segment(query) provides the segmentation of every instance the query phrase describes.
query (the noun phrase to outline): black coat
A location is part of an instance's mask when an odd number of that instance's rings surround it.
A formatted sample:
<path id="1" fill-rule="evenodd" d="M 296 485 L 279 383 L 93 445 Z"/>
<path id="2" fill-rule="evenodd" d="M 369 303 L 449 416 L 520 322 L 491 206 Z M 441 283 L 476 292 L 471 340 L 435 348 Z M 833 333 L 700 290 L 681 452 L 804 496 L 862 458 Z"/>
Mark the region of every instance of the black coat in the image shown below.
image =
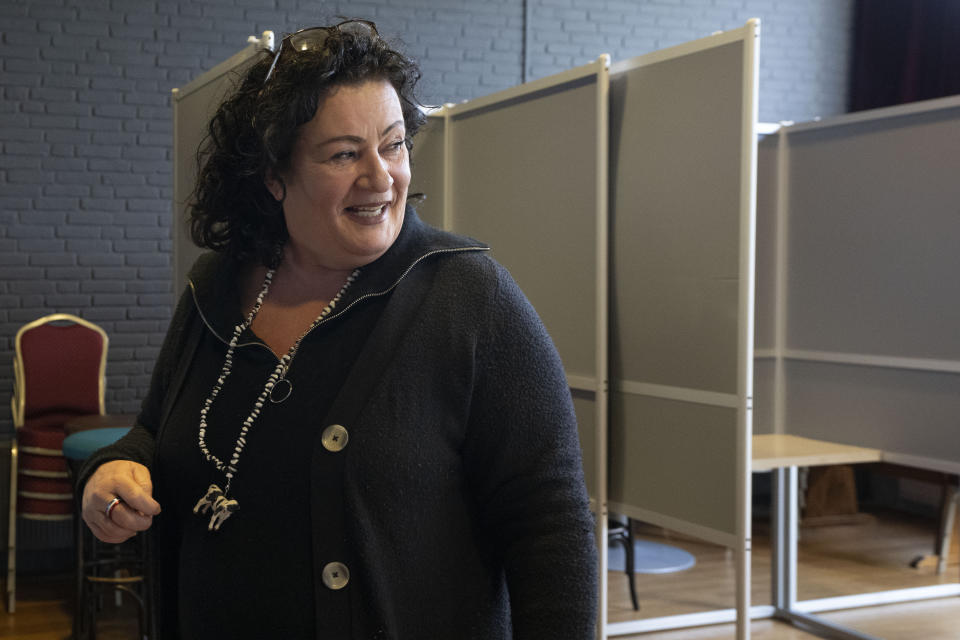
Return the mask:
<path id="1" fill-rule="evenodd" d="M 333 315 L 347 314 L 374 299 L 386 304 L 322 424 L 343 424 L 349 431 L 349 445 L 341 452 L 326 451 L 316 437 L 310 511 L 313 524 L 315 581 L 320 586 L 324 566 L 333 557 L 350 567 L 350 584 L 341 591 L 315 587 L 317 638 L 485 640 L 533 638 L 575 640 L 594 638 L 598 581 L 593 519 L 588 507 L 574 412 L 560 359 L 544 327 L 508 272 L 487 255 L 483 244 L 424 226 L 410 208 L 395 246 L 373 264 Z M 126 438 L 92 458 L 84 474 L 109 459 L 130 458 L 152 467 L 167 418 L 186 379 L 200 333 L 211 330 L 228 339 L 238 319 L 204 301 L 225 284 L 219 281 L 229 269 L 225 258 L 210 253 L 199 260 L 172 321 L 137 425 Z M 165 548 L 164 514 L 154 524 L 160 582 L 155 603 L 163 638 L 175 637 L 172 585 L 162 581 Z M 346 531 L 338 544 L 319 534 L 327 526 Z M 163 477 L 154 480 L 158 497 L 162 494 Z"/>

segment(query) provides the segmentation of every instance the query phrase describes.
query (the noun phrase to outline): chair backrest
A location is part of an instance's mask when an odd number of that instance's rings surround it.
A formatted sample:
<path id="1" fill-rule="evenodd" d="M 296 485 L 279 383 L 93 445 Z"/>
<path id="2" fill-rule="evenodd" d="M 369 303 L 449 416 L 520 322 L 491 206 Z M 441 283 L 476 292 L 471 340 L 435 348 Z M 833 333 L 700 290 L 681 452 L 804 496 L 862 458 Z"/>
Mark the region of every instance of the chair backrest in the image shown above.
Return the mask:
<path id="1" fill-rule="evenodd" d="M 69 314 L 52 314 L 38 319 L 22 327 L 15 337 L 14 386 L 12 409 L 15 427 L 22 426 L 26 420 L 47 414 L 70 413 L 78 415 L 104 413 L 105 374 L 108 338 L 104 330 L 91 322 Z"/>

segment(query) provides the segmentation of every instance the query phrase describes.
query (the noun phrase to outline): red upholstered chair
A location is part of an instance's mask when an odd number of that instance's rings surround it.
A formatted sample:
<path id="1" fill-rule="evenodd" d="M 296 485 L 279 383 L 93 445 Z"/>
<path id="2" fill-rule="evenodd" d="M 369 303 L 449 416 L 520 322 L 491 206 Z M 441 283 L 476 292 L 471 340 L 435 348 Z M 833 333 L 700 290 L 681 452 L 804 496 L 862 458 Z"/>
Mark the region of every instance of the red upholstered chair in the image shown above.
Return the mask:
<path id="1" fill-rule="evenodd" d="M 15 611 L 16 559 L 16 526 L 18 518 L 38 520 L 70 520 L 73 516 L 73 494 L 62 449 L 65 422 L 78 416 L 104 413 L 105 374 L 108 337 L 102 328 L 81 318 L 67 314 L 54 314 L 37 319 L 22 327 L 15 336 L 14 373 L 14 392 L 10 403 L 16 433 L 11 450 L 7 589 L 8 611 Z"/>

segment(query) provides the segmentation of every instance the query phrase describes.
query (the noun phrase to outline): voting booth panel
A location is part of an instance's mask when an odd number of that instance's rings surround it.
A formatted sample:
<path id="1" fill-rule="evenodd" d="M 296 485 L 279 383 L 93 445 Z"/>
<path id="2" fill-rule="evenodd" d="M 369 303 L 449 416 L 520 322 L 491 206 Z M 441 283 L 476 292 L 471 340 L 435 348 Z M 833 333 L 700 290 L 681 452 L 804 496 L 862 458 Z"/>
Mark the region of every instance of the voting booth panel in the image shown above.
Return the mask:
<path id="1" fill-rule="evenodd" d="M 777 249 L 781 229 L 778 223 L 778 157 L 779 153 L 778 134 L 759 136 L 757 151 L 756 242 L 755 293 L 755 334 L 753 408 L 753 435 L 775 433 L 779 423 L 776 411 L 778 365 L 777 354 L 778 337 L 782 329 L 777 326 L 777 309 L 781 299 L 779 292 Z"/>
<path id="2" fill-rule="evenodd" d="M 691 534 L 734 547 L 737 528 L 735 505 L 736 477 L 731 472 L 731 463 L 737 459 L 737 417 L 735 409 L 679 400 L 660 398 L 642 394 L 611 393 L 610 462 L 609 475 L 611 511 L 625 514 L 675 530 L 697 532 Z M 633 428 L 621 426 L 620 420 L 630 420 Z M 696 459 L 696 466 L 690 466 L 689 459 Z"/>
<path id="3" fill-rule="evenodd" d="M 788 235 L 786 258 L 785 422 L 788 433 L 882 449 L 888 459 L 958 473 L 960 469 L 960 442 L 956 428 L 960 407 L 960 274 L 960 179 L 960 100 L 952 98 L 787 127 Z"/>
<path id="4" fill-rule="evenodd" d="M 597 376 L 596 348 L 597 216 L 598 181 L 597 80 L 595 72 L 569 82 L 482 107 L 469 103 L 451 109 L 452 230 L 489 242 L 494 257 L 506 266 L 543 319 L 562 356 L 568 375 L 592 380 Z"/>
<path id="5" fill-rule="evenodd" d="M 756 38 L 752 28 L 748 27 L 614 66 L 611 79 L 611 237 L 612 255 L 611 324 L 610 509 L 736 548 L 747 530 L 737 514 L 745 499 L 741 478 L 747 464 L 741 449 L 751 426 L 744 421 L 750 392 L 743 370 L 752 368 L 752 343 L 745 344 L 743 330 L 753 314 L 752 294 L 747 307 L 743 294 L 752 279 L 753 205 L 752 176 L 754 137 L 751 98 L 747 39 Z M 710 478 L 709 492 L 693 476 Z M 751 181 L 751 190 L 744 192 L 744 180 Z"/>
<path id="6" fill-rule="evenodd" d="M 755 358 L 772 358 L 777 338 L 776 313 L 778 281 L 777 276 L 777 252 L 778 229 L 777 210 L 779 192 L 777 188 L 778 158 L 778 134 L 758 136 L 757 152 L 756 239 L 755 334 Z"/>
<path id="7" fill-rule="evenodd" d="M 416 210 L 419 217 L 426 223 L 438 228 L 444 228 L 445 192 L 444 182 L 445 178 L 444 160 L 445 128 L 445 118 L 441 115 L 430 115 L 413 139 L 413 147 L 411 151 L 411 184 L 408 190 L 409 195 L 423 194 L 422 198 L 409 197 L 408 201 Z"/>
<path id="8" fill-rule="evenodd" d="M 174 152 L 173 243 L 174 263 L 173 292 L 178 297 L 186 283 L 189 269 L 203 251 L 192 242 L 188 220 L 188 205 L 196 184 L 198 149 L 207 135 L 207 125 L 221 102 L 247 68 L 254 63 L 265 46 L 272 46 L 273 33 L 266 32 L 261 43 L 250 45 L 222 63 L 198 77 L 183 87 L 173 89 L 172 96 L 174 131 Z"/>
<path id="9" fill-rule="evenodd" d="M 709 620 L 696 613 L 667 620 L 636 620 L 608 625 L 609 636 L 735 619 L 737 639 L 749 638 L 750 441 L 752 426 L 756 196 L 756 133 L 759 21 L 751 20 L 745 27 L 616 64 L 611 69 L 611 265 L 609 475 L 610 510 L 731 548 L 735 553 L 736 607 Z"/>
<path id="10" fill-rule="evenodd" d="M 960 109 L 956 108 L 845 125 L 789 129 L 790 232 L 788 298 L 790 302 L 789 349 L 925 359 L 960 361 L 960 280 L 952 276 L 960 272 L 958 205 L 960 197 Z"/>

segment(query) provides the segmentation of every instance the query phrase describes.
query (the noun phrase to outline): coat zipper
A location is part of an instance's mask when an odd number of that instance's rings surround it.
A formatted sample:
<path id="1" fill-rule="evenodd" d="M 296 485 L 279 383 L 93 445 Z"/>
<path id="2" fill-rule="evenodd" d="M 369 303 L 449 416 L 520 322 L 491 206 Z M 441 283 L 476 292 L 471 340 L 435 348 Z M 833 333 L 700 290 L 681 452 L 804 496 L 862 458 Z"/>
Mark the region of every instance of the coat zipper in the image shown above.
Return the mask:
<path id="1" fill-rule="evenodd" d="M 393 284 L 380 292 L 368 293 L 361 296 L 350 302 L 347 306 L 332 314 L 325 317 L 305 334 L 304 339 L 310 333 L 326 322 L 342 315 L 358 303 L 364 300 L 385 295 L 395 289 L 420 262 L 434 255 L 470 251 L 488 251 L 490 247 L 475 246 L 433 250 L 424 254 L 412 262 Z M 196 296 L 196 289 L 192 281 L 189 281 L 195 306 L 205 326 L 224 344 L 230 343 L 223 339 L 207 320 L 203 313 L 202 308 Z M 279 361 L 275 354 L 268 346 L 261 342 L 247 342 L 242 344 L 238 343 L 236 347 L 256 346 L 264 348 Z"/>

